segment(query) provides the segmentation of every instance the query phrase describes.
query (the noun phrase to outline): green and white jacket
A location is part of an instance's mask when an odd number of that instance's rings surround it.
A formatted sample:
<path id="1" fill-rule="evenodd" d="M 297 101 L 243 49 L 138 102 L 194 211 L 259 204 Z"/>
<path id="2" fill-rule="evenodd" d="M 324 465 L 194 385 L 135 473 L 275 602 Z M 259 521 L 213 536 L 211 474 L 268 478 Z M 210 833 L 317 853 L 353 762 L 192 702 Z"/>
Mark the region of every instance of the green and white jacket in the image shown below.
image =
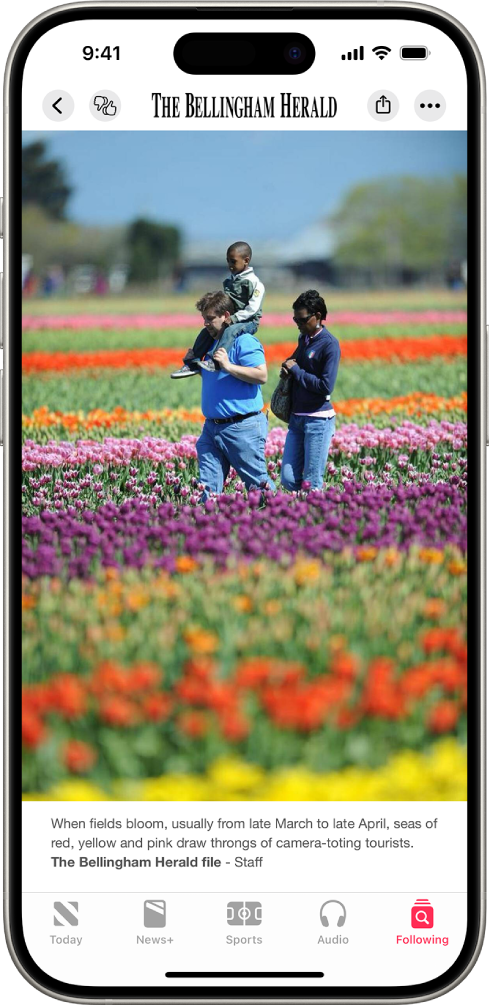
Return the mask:
<path id="1" fill-rule="evenodd" d="M 265 291 L 265 287 L 255 274 L 253 268 L 249 266 L 239 274 L 232 274 L 223 281 L 223 289 L 236 306 L 237 310 L 231 317 L 231 324 L 243 322 L 259 321 L 262 314 L 262 303 Z"/>

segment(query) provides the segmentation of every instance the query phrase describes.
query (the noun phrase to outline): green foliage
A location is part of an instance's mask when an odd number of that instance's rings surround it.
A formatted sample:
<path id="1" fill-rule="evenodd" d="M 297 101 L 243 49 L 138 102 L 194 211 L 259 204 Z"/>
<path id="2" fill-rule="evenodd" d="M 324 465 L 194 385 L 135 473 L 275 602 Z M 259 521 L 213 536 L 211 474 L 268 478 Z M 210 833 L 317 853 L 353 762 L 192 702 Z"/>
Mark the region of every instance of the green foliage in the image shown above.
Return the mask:
<path id="1" fill-rule="evenodd" d="M 170 371 L 91 369 L 62 374 L 47 372 L 23 376 L 23 412 L 28 415 L 41 406 L 60 411 L 101 409 L 108 410 L 122 404 L 129 410 L 169 409 L 199 407 L 201 400 L 201 382 L 198 377 L 174 382 L 170 378 Z M 413 391 L 430 392 L 443 396 L 453 396 L 466 387 L 466 362 L 464 358 L 447 361 L 435 358 L 425 361 L 418 361 L 393 367 L 392 363 L 357 362 L 341 367 L 335 391 L 335 400 L 341 399 L 406 395 Z M 268 382 L 262 388 L 264 401 L 268 403 L 277 382 L 279 368 L 270 367 Z"/>
<path id="2" fill-rule="evenodd" d="M 163 279 L 170 274 L 175 267 L 180 253 L 181 237 L 179 229 L 172 225 L 160 223 L 141 218 L 130 223 L 127 236 L 130 258 L 130 271 L 129 278 L 131 282 L 140 282 L 145 283 Z"/>
<path id="3" fill-rule="evenodd" d="M 85 227 L 70 221 L 52 219 L 41 206 L 30 204 L 24 207 L 22 217 L 22 229 L 23 251 L 33 256 L 34 269 L 37 274 L 41 274 L 54 263 L 59 264 L 66 270 L 82 264 L 89 264 L 102 269 L 108 267 L 121 256 L 123 245 L 123 232 L 121 228 L 105 228 Z"/>
<path id="4" fill-rule="evenodd" d="M 338 239 L 336 258 L 339 264 L 371 271 L 375 277 L 395 268 L 410 270 L 416 272 L 441 272 L 453 260 L 466 259 L 466 179 L 459 174 L 451 178 L 420 178 L 407 175 L 361 183 L 350 189 L 332 220 Z"/>
<path id="5" fill-rule="evenodd" d="M 436 288 L 422 287 L 397 289 L 359 290 L 345 290 L 335 289 L 327 290 L 326 295 L 330 323 L 338 311 L 375 311 L 402 310 L 421 311 L 427 309 L 434 311 L 447 309 L 452 310 L 466 310 L 466 292 L 449 290 L 440 286 Z M 142 295 L 133 291 L 115 296 L 107 295 L 102 305 L 107 313 L 164 313 L 195 312 L 195 302 L 203 294 L 202 289 L 196 288 L 182 292 L 146 292 Z M 59 314 L 99 313 L 101 309 L 101 297 L 90 295 L 83 296 L 57 297 L 47 301 L 41 298 L 29 298 L 24 308 L 30 315 Z M 267 290 L 265 306 L 267 313 L 283 311 L 292 314 L 291 304 L 298 294 L 298 287 L 280 291 Z"/>
<path id="6" fill-rule="evenodd" d="M 24 146 L 22 152 L 22 205 L 34 205 L 42 208 L 50 219 L 57 220 L 64 220 L 66 215 L 66 206 L 73 189 L 68 185 L 63 165 L 58 160 L 47 158 L 47 145 L 44 141 L 40 140 Z"/>

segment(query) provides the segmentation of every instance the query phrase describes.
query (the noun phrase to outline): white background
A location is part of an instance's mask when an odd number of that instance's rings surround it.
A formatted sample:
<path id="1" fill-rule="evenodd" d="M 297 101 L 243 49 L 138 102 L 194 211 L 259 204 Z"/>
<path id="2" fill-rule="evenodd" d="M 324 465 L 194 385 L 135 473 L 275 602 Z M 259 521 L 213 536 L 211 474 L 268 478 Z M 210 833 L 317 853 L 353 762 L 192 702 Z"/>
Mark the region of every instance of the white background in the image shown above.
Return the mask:
<path id="1" fill-rule="evenodd" d="M 376 985 L 421 983 L 442 974 L 458 957 L 466 932 L 466 802 L 141 802 L 25 802 L 23 803 L 24 931 L 30 953 L 43 970 L 61 980 L 90 985 L 175 984 L 163 977 L 166 970 L 323 970 L 326 984 Z M 151 858 L 151 869 L 79 868 L 78 841 L 89 838 L 135 838 L 143 836 L 143 849 L 92 849 L 81 853 L 92 858 Z M 256 850 L 180 849 L 145 851 L 146 838 L 209 838 L 214 836 L 257 839 Z M 260 839 L 362 838 L 362 849 L 260 849 Z M 260 926 L 229 926 L 225 909 L 229 899 L 259 899 L 264 910 Z M 90 830 L 90 817 L 163 821 L 167 829 Z M 208 855 L 232 863 L 218 868 L 155 868 L 154 857 L 178 858 Z M 52 927 L 53 899 L 79 900 L 80 926 Z M 410 907 L 418 898 L 427 898 L 435 908 L 435 929 L 413 931 L 410 925 Z M 162 897 L 167 903 L 167 922 L 165 928 L 143 928 L 143 900 Z M 346 924 L 339 928 L 335 909 L 328 929 L 321 924 L 320 906 L 335 896 L 347 906 Z M 449 936 L 448 947 L 396 942 L 396 934 Z M 365 850 L 364 838 L 375 840 L 407 838 L 413 845 L 410 849 Z M 275 817 L 313 819 L 315 829 L 275 830 Z M 171 820 L 201 820 L 215 821 L 212 830 L 171 830 Z M 393 820 L 433 821 L 438 818 L 437 829 L 393 830 Z M 52 815 L 86 821 L 87 829 L 51 830 Z M 232 833 L 216 829 L 218 817 L 245 820 L 248 828 Z M 252 857 L 264 855 L 263 868 L 234 868 L 235 856 Z M 234 947 L 227 943 L 226 936 L 261 936 L 262 944 L 249 943 Z M 51 868 L 51 855 L 75 859 L 75 869 Z M 173 937 L 169 944 L 137 944 L 137 935 Z M 357 829 L 363 817 L 371 821 L 386 819 L 391 828 Z M 51 934 L 83 937 L 81 945 L 52 943 Z M 271 830 L 248 829 L 249 817 L 271 819 Z M 356 822 L 354 830 L 332 828 L 333 816 Z M 72 849 L 51 849 L 51 839 L 70 839 Z M 321 944 L 320 936 L 348 936 L 349 942 Z M 317 830 L 317 816 L 330 821 L 328 830 Z M 318 986 L 322 981 L 297 981 L 298 985 Z M 273 981 L 269 985 L 290 985 L 291 981 Z"/>
<path id="2" fill-rule="evenodd" d="M 332 54 L 327 61 L 318 57 L 308 72 L 294 77 L 285 74 L 248 76 L 246 92 L 260 101 L 264 95 L 275 95 L 275 116 L 253 119 L 254 131 L 283 132 L 287 126 L 280 113 L 280 93 L 293 91 L 295 96 L 336 95 L 337 107 L 335 118 L 296 117 L 289 127 L 307 132 L 353 130 L 442 131 L 466 130 L 466 74 L 462 58 L 454 42 L 433 26 L 409 28 L 405 19 L 391 18 L 388 33 L 392 56 L 383 64 L 369 53 L 380 37 L 379 22 L 359 19 L 356 31 L 366 48 L 366 61 L 341 61 L 338 56 L 352 45 L 352 23 L 348 20 L 338 20 L 333 30 L 327 20 L 301 18 L 300 10 L 295 19 L 295 30 L 314 38 L 317 51 Z M 178 69 L 172 56 L 176 41 L 188 31 L 189 23 L 177 16 L 163 30 L 159 21 L 147 21 L 144 47 L 132 21 L 120 22 L 116 33 L 122 56 L 120 61 L 82 60 L 80 21 L 63 25 L 39 38 L 29 55 L 24 72 L 22 120 L 23 130 L 58 131 L 99 130 L 107 132 L 108 118 L 94 119 L 90 97 L 109 84 L 120 100 L 120 112 L 113 122 L 115 130 L 194 131 L 219 130 L 244 131 L 244 119 L 193 117 L 191 123 L 185 113 L 185 92 L 190 88 L 189 76 Z M 74 109 L 67 127 L 64 121 L 46 123 L 43 96 L 55 92 L 61 80 L 74 99 Z M 446 102 L 445 116 L 435 122 L 420 120 L 415 108 L 416 95 L 436 87 Z M 400 105 L 395 118 L 375 120 L 368 110 L 368 96 L 383 93 L 387 80 Z M 151 95 L 156 88 L 180 99 L 179 115 L 168 118 L 155 117 Z M 401 46 L 421 38 L 432 54 L 425 61 L 408 63 L 396 57 Z M 192 78 L 192 90 L 207 97 L 222 94 L 223 76 L 207 75 Z M 91 44 L 102 47 L 116 30 L 104 18 L 90 31 Z M 280 18 L 260 21 L 264 33 L 287 32 L 291 22 Z M 227 32 L 230 22 L 217 14 L 212 20 L 216 31 Z M 234 31 L 246 32 L 251 25 L 245 18 L 234 21 Z M 206 20 L 195 18 L 193 30 L 206 30 Z"/>

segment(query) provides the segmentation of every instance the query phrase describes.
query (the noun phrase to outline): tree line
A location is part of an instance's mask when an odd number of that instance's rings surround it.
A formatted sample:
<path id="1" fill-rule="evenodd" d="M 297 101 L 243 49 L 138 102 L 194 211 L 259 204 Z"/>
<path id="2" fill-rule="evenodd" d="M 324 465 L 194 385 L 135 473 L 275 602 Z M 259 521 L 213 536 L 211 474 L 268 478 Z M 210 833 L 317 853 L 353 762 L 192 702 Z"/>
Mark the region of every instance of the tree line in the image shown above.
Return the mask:
<path id="1" fill-rule="evenodd" d="M 180 229 L 173 224 L 138 218 L 125 225 L 114 227 L 100 227 L 81 225 L 69 219 L 67 209 L 73 189 L 69 184 L 62 163 L 49 157 L 46 142 L 39 140 L 24 146 L 22 160 L 23 250 L 33 256 L 35 272 L 41 273 L 55 262 L 67 269 L 87 262 L 104 272 L 117 262 L 125 262 L 129 265 L 128 281 L 142 284 L 163 280 L 173 273 L 180 259 L 182 240 Z"/>
<path id="2" fill-rule="evenodd" d="M 451 263 L 464 262 L 467 254 L 467 184 L 465 175 L 457 174 L 447 178 L 423 178 L 416 176 L 389 177 L 359 184 L 349 190 L 337 211 L 330 219 L 336 239 L 335 260 L 338 266 L 378 276 L 396 271 L 402 275 L 436 274 L 446 270 Z"/>
<path id="3" fill-rule="evenodd" d="M 349 189 L 338 208 L 328 221 L 334 232 L 335 246 L 332 258 L 340 276 L 373 283 L 397 276 L 401 282 L 410 282 L 420 276 L 441 277 L 453 263 L 462 263 L 466 258 L 467 185 L 465 176 L 423 178 L 407 174 L 362 182 Z M 45 141 L 38 140 L 24 146 L 22 168 L 23 246 L 34 258 L 36 272 L 40 272 L 55 261 L 66 268 L 86 262 L 104 271 L 117 262 L 126 262 L 129 267 L 128 282 L 144 284 L 162 280 L 175 273 L 181 258 L 182 234 L 176 225 L 141 217 L 118 227 L 88 227 L 69 220 L 67 209 L 73 191 L 61 162 L 50 157 Z"/>

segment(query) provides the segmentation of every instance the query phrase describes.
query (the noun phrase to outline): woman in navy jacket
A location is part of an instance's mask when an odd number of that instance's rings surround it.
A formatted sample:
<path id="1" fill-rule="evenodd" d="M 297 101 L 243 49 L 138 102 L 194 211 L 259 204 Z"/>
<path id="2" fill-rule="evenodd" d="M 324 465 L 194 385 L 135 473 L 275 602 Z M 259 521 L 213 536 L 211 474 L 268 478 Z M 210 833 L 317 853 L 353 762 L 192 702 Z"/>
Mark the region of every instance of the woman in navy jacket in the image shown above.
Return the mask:
<path id="1" fill-rule="evenodd" d="M 340 358 L 340 343 L 324 326 L 327 310 L 324 300 L 316 290 L 308 290 L 300 295 L 293 304 L 294 318 L 300 333 L 298 345 L 292 357 L 283 364 L 281 373 L 292 375 L 292 398 L 291 413 L 281 469 L 281 483 L 286 490 L 297 491 L 303 488 L 322 489 L 324 473 L 330 444 L 335 428 L 335 412 L 331 398 L 335 384 Z"/>

